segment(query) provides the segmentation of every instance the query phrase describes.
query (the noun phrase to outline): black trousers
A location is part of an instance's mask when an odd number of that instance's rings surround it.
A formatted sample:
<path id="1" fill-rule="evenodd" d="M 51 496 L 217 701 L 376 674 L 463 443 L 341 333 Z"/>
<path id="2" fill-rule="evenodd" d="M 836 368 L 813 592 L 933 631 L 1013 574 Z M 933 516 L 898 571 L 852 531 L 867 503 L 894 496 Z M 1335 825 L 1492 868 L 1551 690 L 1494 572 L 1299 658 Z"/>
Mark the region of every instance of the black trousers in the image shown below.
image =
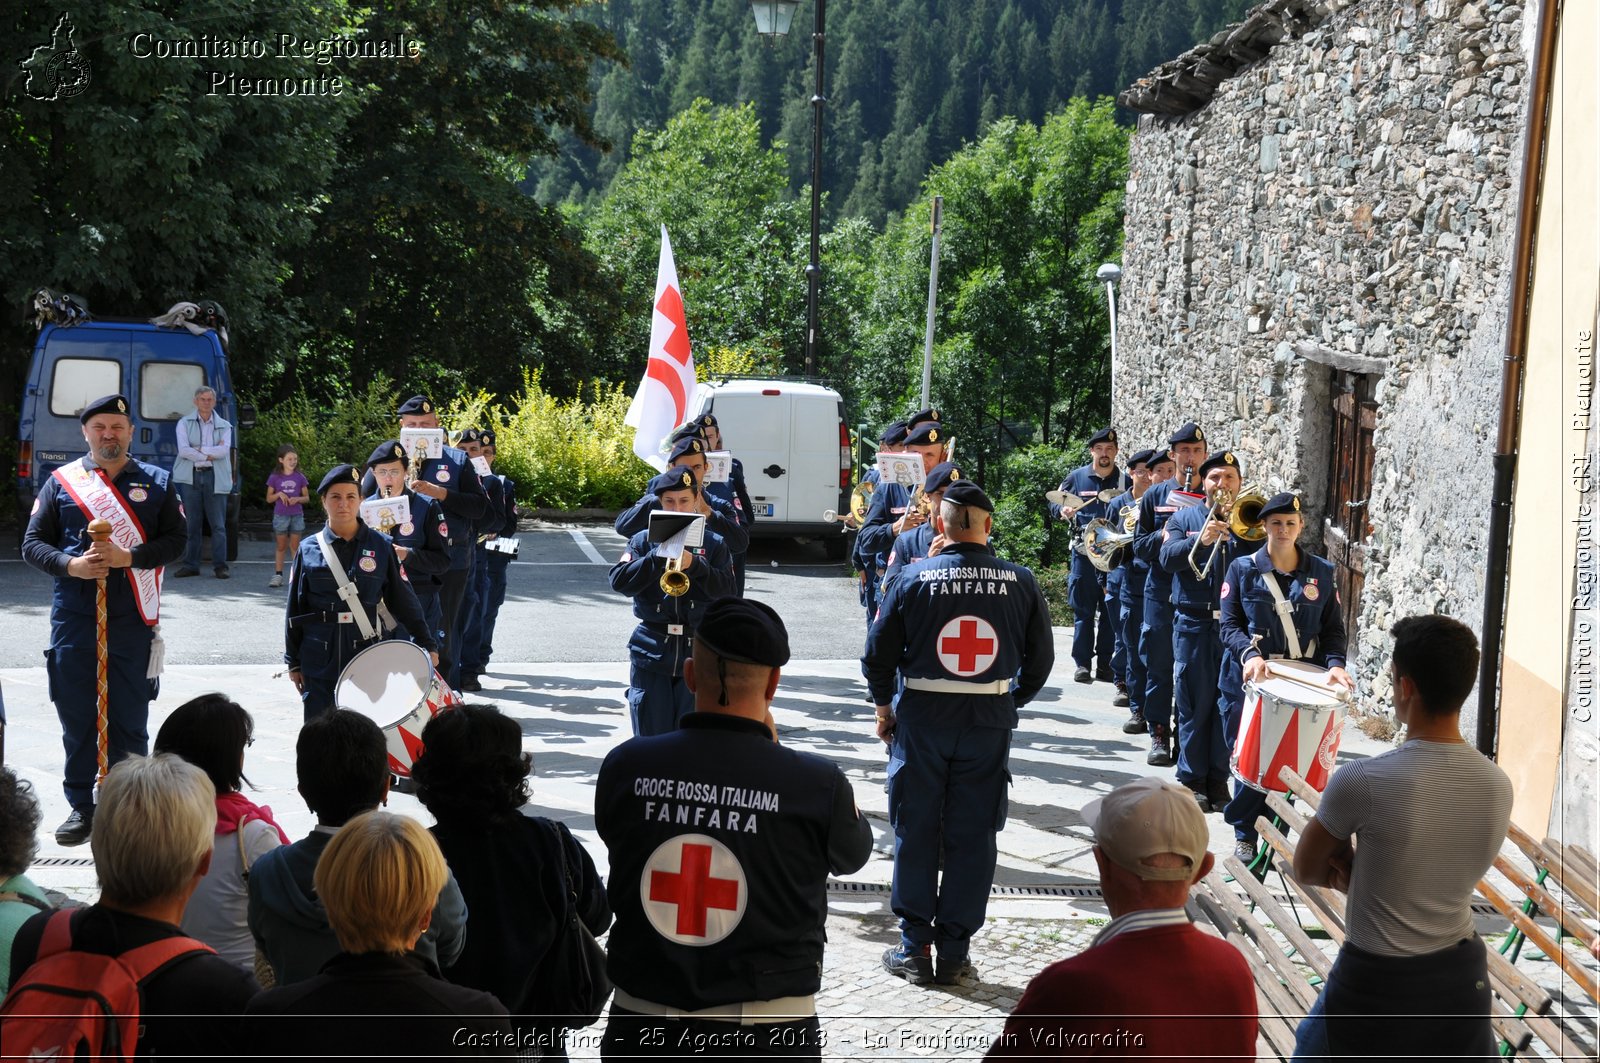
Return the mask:
<path id="1" fill-rule="evenodd" d="M 472 571 L 469 567 L 461 569 L 449 569 L 441 578 L 439 597 L 445 640 L 441 650 L 438 671 L 449 682 L 459 655 L 458 648 L 460 633 L 459 615 Z"/>

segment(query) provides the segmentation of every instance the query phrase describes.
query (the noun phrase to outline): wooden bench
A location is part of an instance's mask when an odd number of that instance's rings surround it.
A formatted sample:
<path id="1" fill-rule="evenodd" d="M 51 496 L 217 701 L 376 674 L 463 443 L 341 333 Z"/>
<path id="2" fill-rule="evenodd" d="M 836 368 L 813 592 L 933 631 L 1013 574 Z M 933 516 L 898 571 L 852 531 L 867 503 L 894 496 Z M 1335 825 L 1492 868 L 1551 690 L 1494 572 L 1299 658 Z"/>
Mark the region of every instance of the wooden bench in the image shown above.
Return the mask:
<path id="1" fill-rule="evenodd" d="M 1306 808 L 1314 812 L 1321 797 L 1296 774 L 1286 769 L 1282 776 L 1303 805 L 1293 805 L 1281 794 L 1269 794 L 1268 805 L 1282 826 L 1264 816 L 1257 820 L 1258 833 L 1269 849 L 1269 867 L 1278 870 L 1292 900 L 1304 906 L 1329 937 L 1326 947 L 1306 932 L 1297 911 L 1291 911 L 1235 857 L 1226 857 L 1192 894 L 1192 905 L 1243 953 L 1256 978 L 1261 1036 L 1281 1060 L 1292 1057 L 1295 1027 L 1313 1003 L 1345 935 L 1345 896 L 1337 891 L 1305 885 L 1293 872 L 1293 841 L 1306 827 Z M 1515 901 L 1486 877 L 1478 890 L 1530 942 L 1544 951 L 1593 1002 L 1596 991 L 1594 972 L 1552 938 L 1533 918 L 1539 911 L 1554 919 L 1564 932 L 1589 946 L 1596 934 L 1586 920 L 1600 918 L 1600 870 L 1587 852 L 1551 841 L 1536 843 L 1513 827 L 1512 838 L 1535 868 L 1528 872 L 1503 853 L 1494 866 L 1524 895 Z M 1499 952 L 1489 950 L 1489 969 L 1493 1000 L 1491 1024 L 1502 1041 L 1502 1055 L 1524 1054 L 1537 1039 L 1544 1052 L 1559 1059 L 1595 1058 L 1592 1044 L 1583 1044 L 1552 1015 L 1553 996 Z M 1565 905 L 1547 887 L 1552 884 L 1578 906 Z"/>

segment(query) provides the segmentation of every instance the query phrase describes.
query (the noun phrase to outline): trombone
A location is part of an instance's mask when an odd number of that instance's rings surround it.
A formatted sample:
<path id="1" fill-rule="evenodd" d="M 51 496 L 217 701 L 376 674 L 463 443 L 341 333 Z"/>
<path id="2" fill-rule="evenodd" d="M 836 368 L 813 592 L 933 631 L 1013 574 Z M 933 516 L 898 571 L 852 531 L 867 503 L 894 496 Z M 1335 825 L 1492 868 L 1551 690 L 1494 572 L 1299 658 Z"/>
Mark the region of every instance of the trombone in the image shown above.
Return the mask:
<path id="1" fill-rule="evenodd" d="M 1225 539 L 1230 535 L 1249 542 L 1258 542 L 1266 536 L 1264 521 L 1259 515 L 1268 500 L 1259 488 L 1247 484 L 1237 495 L 1222 488 L 1217 489 L 1202 527 L 1214 519 L 1222 519 L 1225 514 L 1230 530 L 1213 542 L 1203 565 L 1196 564 L 1202 544 L 1201 536 L 1197 534 L 1188 556 L 1189 567 L 1197 580 L 1203 582 L 1207 580 Z"/>

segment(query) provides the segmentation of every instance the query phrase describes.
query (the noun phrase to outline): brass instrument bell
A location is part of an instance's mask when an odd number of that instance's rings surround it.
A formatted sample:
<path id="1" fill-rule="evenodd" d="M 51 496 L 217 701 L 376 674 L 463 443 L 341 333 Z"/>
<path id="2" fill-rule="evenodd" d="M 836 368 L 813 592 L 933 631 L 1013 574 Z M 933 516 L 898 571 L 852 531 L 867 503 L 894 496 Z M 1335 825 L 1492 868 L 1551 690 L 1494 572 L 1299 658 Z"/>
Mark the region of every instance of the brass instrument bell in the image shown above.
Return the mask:
<path id="1" fill-rule="evenodd" d="M 678 556 L 667 558 L 665 569 L 659 580 L 659 586 L 662 592 L 671 597 L 680 597 L 689 592 L 691 580 L 683 570 L 683 554 Z"/>

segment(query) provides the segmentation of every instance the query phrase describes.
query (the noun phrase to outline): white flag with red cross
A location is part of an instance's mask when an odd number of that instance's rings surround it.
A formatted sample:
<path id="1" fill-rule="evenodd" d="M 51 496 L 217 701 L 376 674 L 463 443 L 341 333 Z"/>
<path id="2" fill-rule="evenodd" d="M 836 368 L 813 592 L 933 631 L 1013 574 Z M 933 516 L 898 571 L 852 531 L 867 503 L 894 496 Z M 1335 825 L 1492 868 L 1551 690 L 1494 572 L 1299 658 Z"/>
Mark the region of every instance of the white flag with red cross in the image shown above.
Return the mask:
<path id="1" fill-rule="evenodd" d="M 623 423 L 634 428 L 633 452 L 658 470 L 666 469 L 661 445 L 672 431 L 686 420 L 690 400 L 696 384 L 696 374 L 687 330 L 685 313 L 668 233 L 663 224 L 647 364 L 644 375 Z"/>

